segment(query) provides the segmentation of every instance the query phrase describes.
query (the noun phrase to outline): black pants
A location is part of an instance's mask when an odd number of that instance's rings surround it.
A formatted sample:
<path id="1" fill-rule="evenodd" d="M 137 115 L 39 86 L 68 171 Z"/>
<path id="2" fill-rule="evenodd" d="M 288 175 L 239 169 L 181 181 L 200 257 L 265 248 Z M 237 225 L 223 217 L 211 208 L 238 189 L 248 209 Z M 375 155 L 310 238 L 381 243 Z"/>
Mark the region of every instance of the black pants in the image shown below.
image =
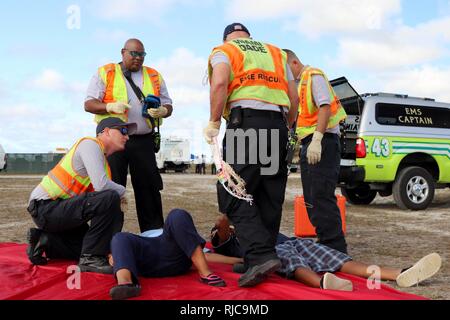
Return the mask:
<path id="1" fill-rule="evenodd" d="M 347 247 L 344 235 L 342 229 L 342 222 L 340 213 L 335 196 L 335 190 L 338 180 L 340 168 L 340 146 L 339 137 L 335 134 L 325 133 L 322 142 L 322 150 L 321 159 L 319 163 L 315 165 L 309 165 L 306 156 L 308 147 L 312 139 L 312 135 L 302 139 L 302 145 L 300 157 L 301 161 L 301 176 L 305 202 L 313 206 L 307 209 L 308 215 L 312 225 L 316 228 L 316 232 L 318 236 L 319 243 L 347 254 Z"/>
<path id="2" fill-rule="evenodd" d="M 134 190 L 138 221 L 141 232 L 162 227 L 164 223 L 162 209 L 162 204 L 160 192 L 163 188 L 163 184 L 161 176 L 157 167 L 154 149 L 154 142 L 151 134 L 145 135 L 132 135 L 127 143 L 124 151 L 116 152 L 107 158 L 111 168 L 113 181 L 126 187 L 127 182 L 128 166 L 130 171 L 132 185 Z"/>
<path id="3" fill-rule="evenodd" d="M 280 112 L 260 111 L 245 109 L 234 109 L 231 114 L 223 144 L 224 148 L 224 159 L 232 166 L 235 171 L 246 183 L 247 193 L 252 194 L 254 198 L 253 205 L 229 195 L 222 185 L 218 183 L 218 192 L 219 208 L 221 212 L 227 214 L 235 229 L 244 253 L 245 264 L 249 267 L 263 263 L 268 260 L 278 258 L 274 249 L 279 230 L 287 180 L 286 148 L 288 136 L 286 124 Z M 255 129 L 257 140 L 245 144 L 245 164 L 237 163 L 238 151 L 235 144 L 234 160 L 226 156 L 228 151 L 226 143 L 230 130 L 242 129 L 246 132 L 250 129 Z M 267 154 L 273 156 L 278 155 L 278 165 L 274 174 L 262 174 L 261 168 L 269 168 L 271 164 L 263 165 L 258 155 L 256 164 L 252 164 L 252 156 L 260 144 L 262 128 L 268 130 L 267 147 Z M 270 137 L 277 131 L 279 135 L 275 145 L 272 145 Z"/>
<path id="4" fill-rule="evenodd" d="M 48 244 L 45 249 L 46 256 L 49 258 L 78 259 L 80 254 L 107 255 L 110 251 L 110 242 L 114 234 L 122 230 L 123 222 L 123 214 L 120 209 L 120 198 L 116 191 L 107 190 L 107 191 L 87 193 L 65 200 L 60 199 L 56 200 L 46 200 L 32 201 L 28 209 L 34 221 L 38 228 L 44 231 L 48 238 Z M 90 226 L 86 223 L 90 220 Z"/>

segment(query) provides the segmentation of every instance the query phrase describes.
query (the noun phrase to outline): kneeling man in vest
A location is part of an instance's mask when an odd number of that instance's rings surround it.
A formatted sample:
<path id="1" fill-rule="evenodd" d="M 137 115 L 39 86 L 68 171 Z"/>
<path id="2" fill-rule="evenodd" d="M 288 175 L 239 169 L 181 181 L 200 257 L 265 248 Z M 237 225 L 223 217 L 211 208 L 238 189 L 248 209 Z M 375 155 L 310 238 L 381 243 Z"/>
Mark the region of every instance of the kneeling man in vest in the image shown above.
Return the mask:
<path id="1" fill-rule="evenodd" d="M 38 228 L 31 228 L 28 233 L 28 243 L 27 254 L 32 264 L 39 265 L 47 264 L 47 259 L 79 259 L 80 270 L 84 272 L 112 273 L 112 268 L 108 265 L 107 256 L 110 252 L 110 242 L 114 234 L 121 231 L 123 224 L 123 213 L 121 209 L 121 204 L 125 198 L 125 187 L 111 181 L 111 173 L 106 157 L 117 151 L 124 150 L 129 135 L 136 131 L 136 123 L 126 123 L 117 118 L 106 118 L 99 123 L 96 130 L 97 138 L 86 137 L 79 139 L 70 150 L 31 193 L 28 210 Z"/>

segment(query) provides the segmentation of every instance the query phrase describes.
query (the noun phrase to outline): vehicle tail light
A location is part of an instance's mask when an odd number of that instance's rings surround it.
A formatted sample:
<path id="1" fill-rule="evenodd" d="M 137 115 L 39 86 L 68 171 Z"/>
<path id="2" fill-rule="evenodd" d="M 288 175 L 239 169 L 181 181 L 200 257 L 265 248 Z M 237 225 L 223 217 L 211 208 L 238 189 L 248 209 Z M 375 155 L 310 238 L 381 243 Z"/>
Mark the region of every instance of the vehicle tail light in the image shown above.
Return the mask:
<path id="1" fill-rule="evenodd" d="M 358 138 L 356 142 L 356 158 L 365 158 L 366 156 L 366 148 L 364 140 L 362 138 Z"/>

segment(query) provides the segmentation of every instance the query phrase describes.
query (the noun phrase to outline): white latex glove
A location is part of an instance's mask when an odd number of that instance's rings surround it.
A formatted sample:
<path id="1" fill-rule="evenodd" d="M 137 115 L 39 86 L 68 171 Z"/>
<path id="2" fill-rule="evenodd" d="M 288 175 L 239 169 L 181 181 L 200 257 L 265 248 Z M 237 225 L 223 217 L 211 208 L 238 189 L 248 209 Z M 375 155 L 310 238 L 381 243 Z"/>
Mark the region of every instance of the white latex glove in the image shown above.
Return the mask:
<path id="1" fill-rule="evenodd" d="M 121 199 L 120 205 L 122 213 L 126 213 L 128 209 L 128 201 L 126 196 L 123 196 Z"/>
<path id="2" fill-rule="evenodd" d="M 131 106 L 123 102 L 111 102 L 106 105 L 106 110 L 108 113 L 123 114 L 129 109 L 131 108 Z"/>
<path id="3" fill-rule="evenodd" d="M 209 121 L 208 126 L 204 128 L 203 132 L 204 136 L 205 139 L 208 144 L 213 144 L 213 138 L 218 136 L 219 134 L 220 127 L 221 123 L 220 119 L 219 121 Z"/>
<path id="4" fill-rule="evenodd" d="M 158 107 L 160 108 L 151 108 L 147 111 L 149 115 L 153 118 L 161 118 L 165 117 L 168 113 L 168 111 L 166 107 L 162 106 Z"/>
<path id="5" fill-rule="evenodd" d="M 313 165 L 314 165 L 320 162 L 321 158 L 321 154 L 322 150 L 321 143 L 323 136 L 322 132 L 315 131 L 313 135 L 312 140 L 308 147 L 307 152 L 307 158 L 308 164 Z"/>

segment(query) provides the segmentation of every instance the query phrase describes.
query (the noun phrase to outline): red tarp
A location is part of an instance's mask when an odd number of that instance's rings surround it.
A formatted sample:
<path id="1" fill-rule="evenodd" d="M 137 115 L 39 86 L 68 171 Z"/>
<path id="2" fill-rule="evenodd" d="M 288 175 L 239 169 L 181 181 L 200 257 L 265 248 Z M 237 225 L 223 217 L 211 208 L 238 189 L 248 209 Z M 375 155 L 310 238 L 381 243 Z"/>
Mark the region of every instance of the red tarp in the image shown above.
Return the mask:
<path id="1" fill-rule="evenodd" d="M 169 278 L 141 278 L 142 295 L 136 299 L 155 300 L 327 300 L 331 299 L 342 300 L 420 300 L 425 298 L 419 296 L 403 293 L 383 284 L 379 290 L 369 290 L 366 285 L 366 279 L 342 274 L 338 275 L 353 281 L 354 292 L 348 292 L 314 289 L 291 280 L 284 279 L 277 275 L 271 275 L 267 281 L 253 288 L 239 288 L 237 282 L 239 275 L 231 272 L 231 265 L 215 264 L 210 265 L 212 270 L 224 278 L 227 283 L 227 287 L 219 288 L 208 286 L 199 282 L 197 273 L 193 271 L 185 275 Z M 0 245 L 0 299 L 9 299 L 20 300 L 24 299 L 41 300 L 75 300 L 110 299 L 108 292 L 115 284 L 113 276 L 90 273 L 81 273 L 80 280 L 81 289 L 68 289 L 67 283 L 74 285 L 73 273 L 66 271 L 69 266 L 76 263 L 75 261 L 53 261 L 45 266 L 31 266 L 25 253 L 26 245 L 22 244 L 4 243 Z"/>

